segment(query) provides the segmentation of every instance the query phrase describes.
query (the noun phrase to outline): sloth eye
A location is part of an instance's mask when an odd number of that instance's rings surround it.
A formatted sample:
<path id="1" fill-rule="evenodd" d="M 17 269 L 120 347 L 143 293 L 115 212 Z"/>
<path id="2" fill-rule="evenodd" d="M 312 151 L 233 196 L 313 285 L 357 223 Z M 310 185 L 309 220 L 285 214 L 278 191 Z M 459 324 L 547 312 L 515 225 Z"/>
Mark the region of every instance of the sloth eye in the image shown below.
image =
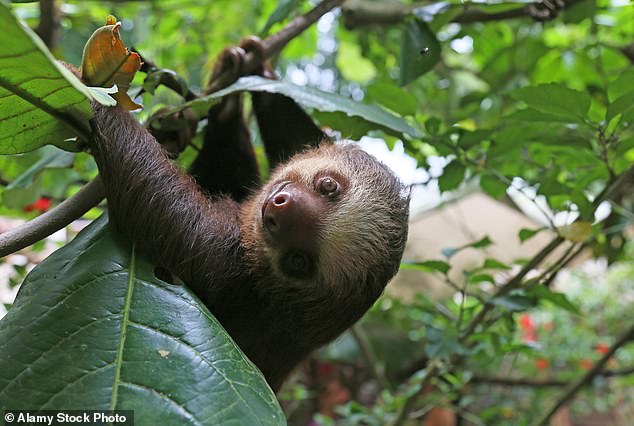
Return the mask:
<path id="1" fill-rule="evenodd" d="M 299 253 L 293 253 L 289 258 L 289 265 L 293 270 L 298 271 L 302 271 L 306 269 L 308 263 L 304 255 L 303 255 Z"/>
<path id="2" fill-rule="evenodd" d="M 339 185 L 337 181 L 330 177 L 325 177 L 319 180 L 319 190 L 322 195 L 328 196 L 332 196 L 337 194 L 339 189 Z"/>
<path id="3" fill-rule="evenodd" d="M 289 275 L 300 277 L 308 277 L 311 273 L 311 264 L 310 260 L 307 255 L 300 252 L 290 252 L 286 257 L 284 263 L 286 267 L 285 269 Z"/>

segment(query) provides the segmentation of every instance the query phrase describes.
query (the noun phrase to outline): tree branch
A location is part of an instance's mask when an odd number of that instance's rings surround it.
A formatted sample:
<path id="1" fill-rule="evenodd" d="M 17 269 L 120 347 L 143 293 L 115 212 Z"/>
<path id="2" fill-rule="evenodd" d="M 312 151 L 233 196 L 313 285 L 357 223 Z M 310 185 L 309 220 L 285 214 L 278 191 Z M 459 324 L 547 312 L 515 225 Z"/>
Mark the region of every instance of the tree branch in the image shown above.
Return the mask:
<path id="1" fill-rule="evenodd" d="M 461 342 L 463 342 L 472 334 L 483 321 L 487 315 L 495 306 L 491 301 L 496 298 L 506 295 L 511 291 L 521 285 L 523 279 L 530 271 L 536 267 L 553 251 L 565 240 L 561 236 L 557 236 L 535 256 L 513 277 L 496 292 L 483 307 L 469 324 L 461 336 Z M 620 175 L 601 192 L 592 203 L 595 209 L 604 201 L 610 200 L 619 195 L 623 188 L 632 183 L 634 179 L 634 165 Z"/>
<path id="2" fill-rule="evenodd" d="M 434 378 L 441 372 L 441 362 L 437 359 L 431 359 L 426 368 L 427 369 L 425 377 L 420 386 L 420 391 L 408 396 L 404 403 L 398 411 L 395 418 L 390 424 L 390 426 L 401 426 L 405 424 L 411 411 L 413 410 L 415 402 L 421 392 L 426 391 Z"/>
<path id="3" fill-rule="evenodd" d="M 14 229 L 0 235 L 0 258 L 28 246 L 66 226 L 83 215 L 86 211 L 95 206 L 104 198 L 105 194 L 102 182 L 98 176 L 76 194 L 49 211 L 30 221 Z M 242 70 L 244 74 L 252 73 L 258 69 L 264 60 L 280 52 L 287 43 L 317 21 L 323 15 L 334 8 L 340 6 L 344 0 L 324 0 L 306 14 L 296 18 L 278 32 L 263 40 L 263 49 L 264 59 L 255 53 L 251 52 L 246 55 L 243 64 Z M 238 78 L 229 71 L 222 74 L 210 84 L 206 92 L 209 93 L 226 87 Z M 162 79 L 161 83 L 182 94 L 180 83 Z M 197 96 L 191 92 L 187 92 L 184 97 L 189 100 Z M 52 5 L 54 0 L 43 0 L 42 5 L 47 4 Z M 155 66 L 152 62 L 148 66 Z"/>
<path id="4" fill-rule="evenodd" d="M 385 369 L 383 364 L 378 359 L 365 331 L 360 324 L 355 324 L 350 329 L 351 332 L 368 364 L 370 371 L 380 387 L 383 389 L 391 389 L 390 384 L 385 374 Z"/>
<path id="5" fill-rule="evenodd" d="M 269 58 L 279 53 L 289 41 L 296 37 L 313 24 L 326 13 L 342 4 L 344 0 L 324 0 L 307 13 L 294 19 L 277 33 L 273 34 L 262 41 L 262 57 L 255 51 L 247 52 L 243 59 L 242 66 L 238 75 L 231 70 L 226 70 L 212 81 L 205 90 L 205 94 L 212 93 L 230 85 L 242 75 L 247 75 L 251 74 L 259 69 L 265 59 Z"/>
<path id="6" fill-rule="evenodd" d="M 470 382 L 476 384 L 496 385 L 518 387 L 535 387 L 539 388 L 546 387 L 561 387 L 570 385 L 570 382 L 556 379 L 539 380 L 524 378 L 509 378 L 474 375 Z M 601 371 L 595 376 L 605 378 L 612 377 L 625 376 L 634 374 L 634 366 L 616 370 L 609 370 Z M 590 383 L 586 383 L 588 386 Z"/>
<path id="7" fill-rule="evenodd" d="M 81 190 L 52 209 L 42 214 L 36 218 L 0 235 L 0 258 L 6 256 L 30 245 L 48 236 L 79 218 L 89 210 L 95 206 L 104 198 L 105 194 L 101 179 L 98 175 L 96 178 L 81 188 Z"/>
<path id="8" fill-rule="evenodd" d="M 400 24 L 419 7 L 430 5 L 426 3 L 417 3 L 410 5 L 405 5 L 401 3 L 375 2 L 364 0 L 348 0 L 343 8 L 343 20 L 346 28 L 351 29 L 367 26 L 390 26 Z M 515 9 L 494 13 L 490 13 L 480 10 L 477 5 L 473 6 L 466 5 L 463 12 L 454 17 L 451 22 L 467 24 L 525 18 L 529 18 L 539 21 L 546 21 L 556 18 L 559 12 L 575 4 L 581 0 L 563 0 L 559 2 L 548 2 L 538 1 Z"/>
<path id="9" fill-rule="evenodd" d="M 601 371 L 608 361 L 619 348 L 634 340 L 634 324 L 632 324 L 629 329 L 624 332 L 612 345 L 609 349 L 595 364 L 589 371 L 578 380 L 574 382 L 566 389 L 561 397 L 557 401 L 535 424 L 541 426 L 548 424 L 551 417 L 561 408 L 565 405 L 575 396 L 577 392 L 585 386 L 591 383 L 594 378 L 599 375 Z"/>
<path id="10" fill-rule="evenodd" d="M 40 15 L 40 19 L 35 31 L 50 50 L 53 50 L 57 45 L 59 39 L 60 19 L 59 11 L 55 3 L 55 0 L 40 0 L 39 3 Z"/>

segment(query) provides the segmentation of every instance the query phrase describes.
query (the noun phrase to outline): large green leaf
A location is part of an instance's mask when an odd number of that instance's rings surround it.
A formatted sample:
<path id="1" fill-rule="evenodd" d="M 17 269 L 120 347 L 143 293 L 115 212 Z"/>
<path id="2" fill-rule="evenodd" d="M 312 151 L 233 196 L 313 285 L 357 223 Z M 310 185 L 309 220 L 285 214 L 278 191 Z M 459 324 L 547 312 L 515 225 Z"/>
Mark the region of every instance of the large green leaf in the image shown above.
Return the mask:
<path id="1" fill-rule="evenodd" d="M 0 324 L 0 408 L 23 409 L 126 409 L 135 411 L 135 419 L 138 425 L 181 424 L 212 425 L 223 423 L 277 425 L 286 422 L 275 397 L 258 370 L 243 354 L 205 307 L 184 287 L 164 283 L 153 276 L 152 266 L 137 254 L 124 237 L 109 231 L 106 218 L 102 217 L 85 230 L 72 242 L 48 258 L 28 275 L 14 305 Z"/>
<path id="2" fill-rule="evenodd" d="M 46 146 L 36 152 L 41 154 L 40 159 L 30 167 L 21 175 L 10 183 L 2 194 L 2 200 L 7 207 L 16 208 L 23 207 L 25 204 L 24 199 L 30 200 L 33 197 L 37 197 L 37 186 L 41 184 L 39 177 L 45 169 L 62 168 L 66 168 L 72 166 L 76 154 L 64 151 L 52 146 Z"/>
<path id="3" fill-rule="evenodd" d="M 256 76 L 250 76 L 241 78 L 229 87 L 213 93 L 202 99 L 215 99 L 238 91 L 261 91 L 281 94 L 289 97 L 302 106 L 326 112 L 343 112 L 350 116 L 358 116 L 368 122 L 380 126 L 376 128 L 385 128 L 414 137 L 420 137 L 420 132 L 414 128 L 405 120 L 375 105 L 369 105 L 338 95 L 322 91 L 313 87 L 299 86 L 289 83 L 264 78 Z"/>
<path id="4" fill-rule="evenodd" d="M 584 123 L 591 103 L 591 98 L 587 93 L 574 90 L 558 83 L 550 83 L 541 85 L 525 87 L 512 91 L 511 94 L 515 99 L 525 102 L 529 107 L 546 114 L 552 114 L 568 118 L 571 122 Z"/>
<path id="5" fill-rule="evenodd" d="M 0 24 L 2 31 L 0 46 L 0 132 L 0 154 L 10 154 L 26 152 L 48 144 L 53 144 L 67 150 L 79 150 L 76 141 L 67 139 L 76 136 L 88 137 L 90 129 L 88 123 L 93 114 L 88 100 L 90 96 L 88 90 L 78 79 L 62 66 L 57 63 L 40 39 L 29 29 L 18 21 L 6 5 L 0 3 Z"/>
<path id="6" fill-rule="evenodd" d="M 440 44 L 436 37 L 427 24 L 420 19 L 414 19 L 409 21 L 403 31 L 402 38 L 400 60 L 400 84 L 405 85 L 415 80 L 419 77 L 432 69 L 440 61 Z"/>

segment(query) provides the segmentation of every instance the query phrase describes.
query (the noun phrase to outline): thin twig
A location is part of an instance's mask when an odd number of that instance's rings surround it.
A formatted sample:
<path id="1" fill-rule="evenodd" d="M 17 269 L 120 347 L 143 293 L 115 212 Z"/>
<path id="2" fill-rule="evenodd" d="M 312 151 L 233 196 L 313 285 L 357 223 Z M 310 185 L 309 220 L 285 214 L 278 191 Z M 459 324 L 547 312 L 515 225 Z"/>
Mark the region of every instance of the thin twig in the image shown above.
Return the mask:
<path id="1" fill-rule="evenodd" d="M 561 387 L 570 385 L 570 381 L 551 379 L 541 380 L 525 378 L 515 378 L 497 377 L 474 375 L 470 381 L 470 383 L 478 384 L 493 385 L 516 387 L 535 387 L 539 388 L 548 387 Z M 616 370 L 610 370 L 600 371 L 596 376 L 605 378 L 632 375 L 634 374 L 634 366 Z M 590 383 L 586 383 L 588 386 Z"/>
<path id="2" fill-rule="evenodd" d="M 384 364 L 381 363 L 376 355 L 367 335 L 367 334 L 360 324 L 356 324 L 349 328 L 362 353 L 374 378 L 382 389 L 390 389 L 391 386 L 385 374 Z"/>
<path id="3" fill-rule="evenodd" d="M 521 285 L 524 277 L 532 270 L 536 267 L 553 251 L 565 240 L 562 236 L 557 236 L 535 256 L 512 278 L 498 290 L 476 315 L 460 338 L 462 343 L 475 331 L 495 305 L 491 301 L 502 296 L 506 295 Z M 596 208 L 604 201 L 611 200 L 621 192 L 626 185 L 631 184 L 634 179 L 634 165 L 620 175 L 599 194 L 593 202 L 593 206 Z"/>
<path id="4" fill-rule="evenodd" d="M 629 329 L 624 332 L 620 336 L 610 347 L 608 351 L 598 360 L 590 370 L 578 380 L 574 382 L 565 390 L 563 394 L 556 402 L 534 425 L 542 426 L 548 424 L 549 420 L 556 412 L 570 401 L 583 387 L 587 385 L 598 375 L 609 360 L 619 348 L 634 340 L 634 324 L 632 324 Z"/>
<path id="5" fill-rule="evenodd" d="M 0 234 L 0 258 L 6 256 L 30 245 L 48 236 L 79 218 L 89 210 L 98 204 L 104 197 L 105 192 L 101 179 L 98 175 L 96 178 L 81 188 L 81 190 L 69 198 L 65 200 L 56 207 L 42 214 L 34 219 L 4 233 Z"/>
<path id="6" fill-rule="evenodd" d="M 427 366 L 426 374 L 423 381 L 420 386 L 420 391 L 409 396 L 398 411 L 395 418 L 390 424 L 390 426 L 400 426 L 404 424 L 408 418 L 411 411 L 413 410 L 415 402 L 419 395 L 427 389 L 431 382 L 441 371 L 441 362 L 437 359 L 432 359 Z"/>
<path id="7" fill-rule="evenodd" d="M 520 271 L 498 290 L 482 308 L 470 323 L 462 334 L 460 339 L 463 343 L 470 335 L 474 333 L 477 328 L 494 306 L 492 300 L 506 295 L 516 288 L 521 285 L 523 278 L 532 270 L 536 267 L 554 250 L 565 240 L 561 237 L 557 236 L 528 262 Z"/>

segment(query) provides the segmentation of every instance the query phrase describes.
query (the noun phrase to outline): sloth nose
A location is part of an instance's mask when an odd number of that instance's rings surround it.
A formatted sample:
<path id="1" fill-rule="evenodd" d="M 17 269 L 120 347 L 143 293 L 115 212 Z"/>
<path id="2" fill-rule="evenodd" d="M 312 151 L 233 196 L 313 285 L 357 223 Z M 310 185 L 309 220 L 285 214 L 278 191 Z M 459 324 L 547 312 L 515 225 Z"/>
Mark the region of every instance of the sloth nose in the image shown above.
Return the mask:
<path id="1" fill-rule="evenodd" d="M 297 214 L 294 210 L 296 210 L 296 202 L 291 194 L 291 193 L 285 191 L 273 195 L 269 199 L 265 206 L 263 217 L 264 225 L 269 232 L 273 235 L 286 232 L 295 227 L 295 223 Z"/>
<path id="2" fill-rule="evenodd" d="M 288 185 L 284 190 L 272 195 L 264 205 L 262 218 L 264 227 L 275 242 L 293 248 L 298 248 L 315 239 L 315 222 L 319 214 L 319 205 L 305 190 Z"/>

